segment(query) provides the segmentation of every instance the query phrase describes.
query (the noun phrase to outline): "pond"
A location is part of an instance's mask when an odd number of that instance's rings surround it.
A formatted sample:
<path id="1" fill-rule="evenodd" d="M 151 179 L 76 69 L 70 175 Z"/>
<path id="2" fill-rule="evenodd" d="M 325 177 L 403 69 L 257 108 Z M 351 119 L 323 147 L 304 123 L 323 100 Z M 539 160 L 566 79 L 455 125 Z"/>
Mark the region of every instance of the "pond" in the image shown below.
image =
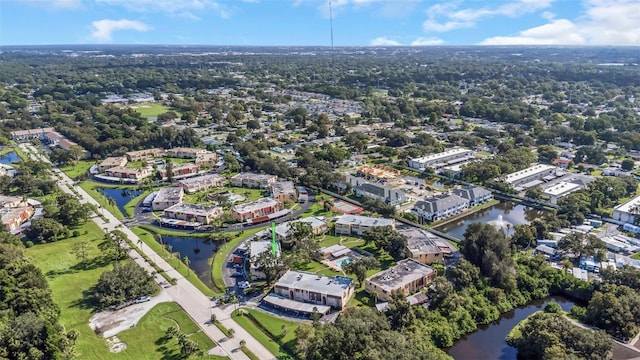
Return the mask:
<path id="1" fill-rule="evenodd" d="M 544 308 L 547 303 L 554 301 L 561 305 L 563 310 L 569 311 L 575 303 L 563 297 L 550 297 L 545 299 L 533 301 L 528 305 L 521 307 L 515 309 L 502 315 L 498 320 L 490 324 L 481 326 L 474 332 L 457 340 L 451 348 L 444 350 L 455 359 L 486 359 L 517 360 L 517 350 L 506 343 L 506 337 L 513 327 L 521 321 L 533 313 Z"/>
<path id="2" fill-rule="evenodd" d="M 97 187 L 96 189 L 106 197 L 113 199 L 116 205 L 122 214 L 126 216 L 125 206 L 133 199 L 139 195 L 143 193 L 143 190 L 132 189 L 128 189 L 108 188 Z"/>
<path id="3" fill-rule="evenodd" d="M 543 211 L 532 208 L 509 201 L 503 201 L 495 205 L 475 212 L 471 214 L 440 226 L 436 226 L 435 229 L 461 239 L 464 238 L 463 234 L 469 225 L 476 222 L 491 223 L 504 229 L 508 236 L 513 233 L 512 225 L 527 224 L 531 222 L 542 215 Z"/>
<path id="4" fill-rule="evenodd" d="M 181 260 L 186 256 L 189 258 L 190 264 L 189 266 L 203 283 L 210 287 L 214 287 L 211 275 L 211 267 L 210 262 L 218 247 L 215 242 L 201 238 L 185 237 L 163 236 L 161 238 L 161 242 L 165 244 L 171 245 L 171 251 L 179 254 Z"/>
<path id="5" fill-rule="evenodd" d="M 16 152 L 9 152 L 0 156 L 0 164 L 4 164 L 9 165 L 16 162 L 20 162 L 21 160 L 19 156 L 18 156 Z"/>

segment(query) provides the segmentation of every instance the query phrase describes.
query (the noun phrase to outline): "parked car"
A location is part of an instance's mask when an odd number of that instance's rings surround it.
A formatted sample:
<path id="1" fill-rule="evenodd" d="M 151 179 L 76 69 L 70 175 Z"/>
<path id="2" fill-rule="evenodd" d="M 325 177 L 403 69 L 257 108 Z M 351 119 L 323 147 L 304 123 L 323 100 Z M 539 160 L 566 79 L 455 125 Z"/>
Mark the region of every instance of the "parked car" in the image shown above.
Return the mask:
<path id="1" fill-rule="evenodd" d="M 152 299 L 148 296 L 144 296 L 137 298 L 134 302 L 137 304 L 147 302 L 151 300 Z"/>
<path id="2" fill-rule="evenodd" d="M 246 289 L 250 287 L 250 285 L 248 281 L 242 281 L 238 283 L 238 287 L 242 289 Z"/>

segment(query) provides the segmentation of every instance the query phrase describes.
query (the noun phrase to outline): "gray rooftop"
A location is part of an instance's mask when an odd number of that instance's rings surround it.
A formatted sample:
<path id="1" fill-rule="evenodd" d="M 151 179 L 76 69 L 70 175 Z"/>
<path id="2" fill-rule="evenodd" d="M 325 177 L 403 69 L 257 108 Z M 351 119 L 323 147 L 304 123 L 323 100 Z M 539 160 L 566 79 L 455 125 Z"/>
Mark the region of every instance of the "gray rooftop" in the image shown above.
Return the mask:
<path id="1" fill-rule="evenodd" d="M 336 224 L 349 225 L 359 225 L 367 227 L 376 226 L 393 226 L 393 220 L 385 218 L 378 218 L 355 215 L 347 214 L 340 216 L 336 223 Z"/>
<path id="2" fill-rule="evenodd" d="M 279 202 L 271 198 L 262 198 L 249 203 L 240 204 L 233 207 L 232 210 L 239 213 L 243 213 L 249 211 L 251 211 L 270 206 L 275 206 Z"/>
<path id="3" fill-rule="evenodd" d="M 430 213 L 434 213 L 448 209 L 452 207 L 460 205 L 464 203 L 468 203 L 468 200 L 454 194 L 443 194 L 439 195 L 436 195 L 430 198 L 427 198 L 423 201 L 419 201 L 415 203 L 414 208 L 425 210 Z"/>
<path id="4" fill-rule="evenodd" d="M 279 279 L 275 286 L 278 286 L 303 290 L 321 293 L 338 297 L 342 297 L 345 291 L 353 284 L 353 280 L 350 278 L 340 276 L 330 277 L 309 273 L 289 270 Z"/>
<path id="5" fill-rule="evenodd" d="M 272 184 L 271 185 L 272 190 L 274 194 L 274 195 L 279 194 L 296 194 L 296 190 L 293 181 L 280 181 Z"/>
<path id="6" fill-rule="evenodd" d="M 182 187 L 164 187 L 158 191 L 154 201 L 158 202 L 167 201 L 172 201 L 181 200 L 181 196 L 183 193 Z"/>
<path id="7" fill-rule="evenodd" d="M 179 184 L 183 184 L 187 186 L 189 185 L 196 184 L 197 184 L 201 182 L 218 181 L 225 180 L 227 179 L 222 176 L 217 174 L 205 174 L 207 175 L 203 175 L 185 179 L 178 181 Z"/>
<path id="8" fill-rule="evenodd" d="M 481 198 L 485 196 L 492 194 L 490 191 L 479 186 L 473 185 L 468 185 L 461 188 L 452 190 L 454 194 L 466 199 L 471 200 Z"/>
<path id="9" fill-rule="evenodd" d="M 326 225 L 325 221 L 317 217 L 306 217 L 308 218 L 296 219 L 298 220 L 289 221 L 276 225 L 276 233 L 282 236 L 286 236 L 287 232 L 291 229 L 291 224 L 298 222 L 307 223 L 313 228 L 321 226 Z"/>
<path id="10" fill-rule="evenodd" d="M 441 253 L 443 252 L 440 248 L 436 242 L 439 238 L 435 235 L 424 230 L 415 228 L 409 228 L 405 229 L 398 230 L 399 233 L 405 235 L 407 239 L 407 248 L 413 253 L 421 253 L 425 254 L 430 253 Z"/>
<path id="11" fill-rule="evenodd" d="M 435 271 L 431 267 L 422 264 L 412 259 L 405 259 L 398 262 L 397 265 L 391 268 L 380 272 L 367 279 L 367 280 L 380 288 L 389 292 L 399 288 L 406 284 L 431 274 Z"/>
<path id="12" fill-rule="evenodd" d="M 180 203 L 169 207 L 164 210 L 166 212 L 171 212 L 186 213 L 196 215 L 207 216 L 217 212 L 222 212 L 222 208 L 215 206 L 209 206 L 194 204 Z"/>

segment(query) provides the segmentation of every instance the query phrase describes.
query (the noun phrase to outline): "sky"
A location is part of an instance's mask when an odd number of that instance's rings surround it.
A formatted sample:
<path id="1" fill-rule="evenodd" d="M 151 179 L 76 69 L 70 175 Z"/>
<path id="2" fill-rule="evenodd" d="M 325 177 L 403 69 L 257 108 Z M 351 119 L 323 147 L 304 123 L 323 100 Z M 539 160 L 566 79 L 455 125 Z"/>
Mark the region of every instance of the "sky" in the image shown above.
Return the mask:
<path id="1" fill-rule="evenodd" d="M 331 24 L 335 46 L 418 46 L 447 45 L 640 45 L 640 0 L 330 0 L 221 0 L 0 0 L 0 45 L 103 44 L 136 44 L 285 45 L 331 46 Z"/>

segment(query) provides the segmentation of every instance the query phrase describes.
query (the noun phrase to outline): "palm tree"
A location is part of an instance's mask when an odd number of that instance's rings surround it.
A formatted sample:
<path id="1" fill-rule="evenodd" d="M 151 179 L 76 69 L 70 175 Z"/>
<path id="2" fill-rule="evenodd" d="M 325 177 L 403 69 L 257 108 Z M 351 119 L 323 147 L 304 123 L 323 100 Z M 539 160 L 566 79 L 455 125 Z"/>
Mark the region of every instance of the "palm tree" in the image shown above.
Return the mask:
<path id="1" fill-rule="evenodd" d="M 183 261 L 184 263 L 187 267 L 187 274 L 189 278 L 190 273 L 189 268 L 190 262 L 191 264 L 189 257 L 185 255 L 183 258 Z"/>
<path id="2" fill-rule="evenodd" d="M 229 328 L 228 331 L 228 338 L 233 338 L 235 333 L 235 330 L 233 328 Z"/>
<path id="3" fill-rule="evenodd" d="M 246 342 L 244 339 L 242 341 L 241 339 L 239 343 L 241 347 L 245 347 L 246 346 Z"/>

